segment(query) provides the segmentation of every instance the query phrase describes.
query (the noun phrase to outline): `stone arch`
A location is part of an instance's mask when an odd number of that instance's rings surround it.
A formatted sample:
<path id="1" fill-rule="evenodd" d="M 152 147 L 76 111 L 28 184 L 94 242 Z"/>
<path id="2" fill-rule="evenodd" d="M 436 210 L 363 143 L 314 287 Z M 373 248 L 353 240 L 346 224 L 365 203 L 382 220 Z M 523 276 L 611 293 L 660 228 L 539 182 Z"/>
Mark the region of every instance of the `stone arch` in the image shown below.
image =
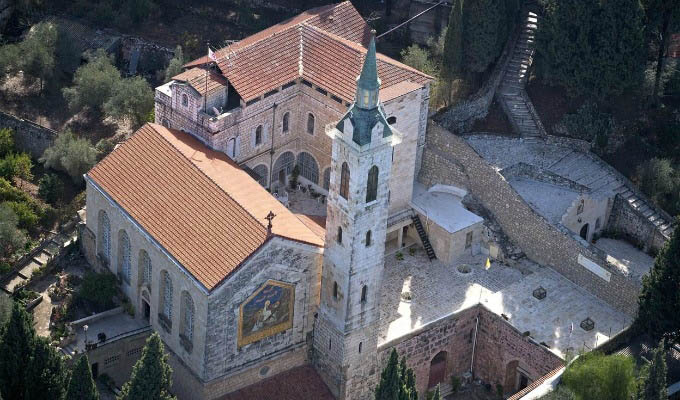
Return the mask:
<path id="1" fill-rule="evenodd" d="M 119 275 L 123 280 L 129 284 L 131 279 L 131 246 L 129 237 L 125 230 L 121 229 L 118 235 L 118 267 L 117 271 Z"/>
<path id="2" fill-rule="evenodd" d="M 282 119 L 282 133 L 287 133 L 289 130 L 290 116 L 290 112 L 285 112 Z"/>
<path id="3" fill-rule="evenodd" d="M 273 179 L 278 179 L 280 183 L 285 184 L 287 176 L 291 173 L 295 164 L 295 156 L 291 151 L 286 151 L 279 156 L 274 164 L 272 171 L 272 175 Z"/>
<path id="4" fill-rule="evenodd" d="M 587 223 L 582 226 L 582 227 L 579 234 L 584 240 L 588 240 L 589 228 L 589 224 Z"/>
<path id="5" fill-rule="evenodd" d="M 110 235 L 110 221 L 106 211 L 100 209 L 98 217 L 98 253 L 107 264 L 111 263 L 110 262 L 111 238 Z"/>
<path id="6" fill-rule="evenodd" d="M 433 357 L 430 363 L 429 377 L 428 382 L 428 388 L 433 387 L 445 381 L 446 374 L 448 353 L 445 351 L 440 351 Z"/>
<path id="7" fill-rule="evenodd" d="M 260 164 L 253 168 L 254 172 L 258 175 L 259 179 L 257 179 L 258 183 L 265 187 L 267 186 L 268 178 L 268 169 L 267 165 L 263 164 Z"/>
<path id="8" fill-rule="evenodd" d="M 319 180 L 319 171 L 318 164 L 315 158 L 309 153 L 303 151 L 298 154 L 297 159 L 297 164 L 300 170 L 300 176 L 301 176 L 315 184 L 318 184 Z"/>

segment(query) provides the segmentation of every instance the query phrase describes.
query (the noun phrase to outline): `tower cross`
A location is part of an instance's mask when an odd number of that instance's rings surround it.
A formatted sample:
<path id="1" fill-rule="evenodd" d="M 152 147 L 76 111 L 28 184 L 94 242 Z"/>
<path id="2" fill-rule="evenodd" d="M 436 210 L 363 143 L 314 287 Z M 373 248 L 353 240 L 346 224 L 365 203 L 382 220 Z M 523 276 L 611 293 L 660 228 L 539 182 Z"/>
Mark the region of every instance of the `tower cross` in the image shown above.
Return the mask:
<path id="1" fill-rule="evenodd" d="M 272 220 L 277 216 L 272 212 L 274 211 L 270 211 L 266 217 L 264 218 L 269 221 L 268 222 L 267 231 L 268 235 L 271 235 L 272 231 Z"/>

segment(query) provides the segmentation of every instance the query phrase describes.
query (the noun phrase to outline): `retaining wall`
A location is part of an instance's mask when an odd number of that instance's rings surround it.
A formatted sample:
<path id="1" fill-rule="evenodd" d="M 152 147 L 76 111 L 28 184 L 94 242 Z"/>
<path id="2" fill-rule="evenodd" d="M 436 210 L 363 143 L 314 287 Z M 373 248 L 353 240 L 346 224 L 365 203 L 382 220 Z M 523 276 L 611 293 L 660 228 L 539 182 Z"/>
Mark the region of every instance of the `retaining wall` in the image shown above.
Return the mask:
<path id="1" fill-rule="evenodd" d="M 494 169 L 467 144 L 463 138 L 454 135 L 435 124 L 430 124 L 428 131 L 427 143 L 423 157 L 423 165 L 418 179 L 428 187 L 438 183 L 463 187 L 475 195 L 494 216 L 512 242 L 521 248 L 529 258 L 541 264 L 551 267 L 564 276 L 617 309 L 631 315 L 635 314 L 637 310 L 638 284 L 628 279 L 617 270 L 606 263 L 601 254 L 585 246 L 550 223 L 532 209 L 498 172 Z M 579 256 L 585 257 L 596 264 L 605 271 L 611 273 L 609 282 L 584 267 L 579 261 Z"/>
<path id="2" fill-rule="evenodd" d="M 0 112 L 0 129 L 5 128 L 11 128 L 14 132 L 14 139 L 16 148 L 20 151 L 28 153 L 34 158 L 39 158 L 46 148 L 50 147 L 53 143 L 57 135 L 57 132 L 49 128 L 44 127 L 31 121 L 25 120 L 8 113 Z"/>

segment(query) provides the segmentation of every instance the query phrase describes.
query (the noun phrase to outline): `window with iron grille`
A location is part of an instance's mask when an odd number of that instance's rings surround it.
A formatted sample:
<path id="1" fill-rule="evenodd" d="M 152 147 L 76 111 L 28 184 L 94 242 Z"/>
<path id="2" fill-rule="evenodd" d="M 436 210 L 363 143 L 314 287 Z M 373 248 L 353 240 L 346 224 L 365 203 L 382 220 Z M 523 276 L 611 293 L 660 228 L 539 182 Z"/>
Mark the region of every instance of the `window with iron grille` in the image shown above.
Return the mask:
<path id="1" fill-rule="evenodd" d="M 183 334 L 185 338 L 191 341 L 193 337 L 194 319 L 194 304 L 192 298 L 186 291 L 184 294 L 184 309 L 183 330 Z"/>
<path id="2" fill-rule="evenodd" d="M 164 270 L 163 275 L 163 301 L 162 308 L 163 314 L 170 322 L 172 319 L 172 292 L 173 288 L 172 285 L 172 281 L 168 272 Z"/>
<path id="3" fill-rule="evenodd" d="M 140 253 L 140 260 L 139 262 L 140 266 L 140 270 L 142 271 L 142 284 L 149 285 L 150 287 L 151 282 L 151 278 L 152 270 L 151 261 L 146 251 L 142 250 Z"/>
<path id="4" fill-rule="evenodd" d="M 366 202 L 370 202 L 376 200 L 377 196 L 378 176 L 378 166 L 374 166 L 369 170 L 367 182 Z"/>
<path id="5" fill-rule="evenodd" d="M 310 134 L 314 135 L 315 125 L 315 118 L 313 114 L 309 113 L 308 115 L 307 122 L 307 133 Z"/>
<path id="6" fill-rule="evenodd" d="M 298 156 L 297 163 L 300 169 L 300 175 L 315 184 L 318 184 L 319 180 L 319 173 L 318 166 L 314 158 L 310 154 L 305 152 L 301 152 Z"/>
<path id="7" fill-rule="evenodd" d="M 253 171 L 257 174 L 258 178 L 257 180 L 262 186 L 266 186 L 267 184 L 268 178 L 267 173 L 268 175 L 268 169 L 266 165 L 262 164 L 260 164 L 253 168 Z"/>
<path id="8" fill-rule="evenodd" d="M 345 161 L 342 165 L 341 170 L 341 180 L 340 189 L 339 193 L 342 198 L 348 199 L 348 194 L 350 175 L 350 171 L 347 163 Z"/>
<path id="9" fill-rule="evenodd" d="M 130 239 L 125 231 L 120 231 L 119 250 L 119 270 L 123 278 L 126 282 L 130 282 L 131 270 Z"/>
<path id="10" fill-rule="evenodd" d="M 110 262 L 110 250 L 111 246 L 110 231 L 110 222 L 108 216 L 104 210 L 99 211 L 99 222 L 98 226 L 99 230 L 100 246 L 99 252 L 107 262 Z"/>

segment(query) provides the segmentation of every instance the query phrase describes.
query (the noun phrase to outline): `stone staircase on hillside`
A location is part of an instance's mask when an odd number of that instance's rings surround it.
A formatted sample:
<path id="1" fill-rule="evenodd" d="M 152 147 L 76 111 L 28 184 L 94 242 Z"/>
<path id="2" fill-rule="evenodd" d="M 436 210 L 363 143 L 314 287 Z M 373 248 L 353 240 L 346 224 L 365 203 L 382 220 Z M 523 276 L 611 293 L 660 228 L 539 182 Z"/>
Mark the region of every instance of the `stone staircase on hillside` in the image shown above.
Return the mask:
<path id="1" fill-rule="evenodd" d="M 663 235 L 669 238 L 673 230 L 672 221 L 669 221 L 660 214 L 654 208 L 649 206 L 646 201 L 638 196 L 625 185 L 622 185 L 614 190 L 635 210 L 642 215 L 655 226 L 656 226 Z"/>
<path id="2" fill-rule="evenodd" d="M 521 137 L 540 137 L 543 133 L 532 106 L 525 92 L 525 87 L 528 77 L 528 71 L 531 65 L 535 47 L 535 33 L 538 26 L 538 15 L 530 5 L 523 12 L 521 33 L 514 48 L 512 58 L 506 67 L 498 92 L 499 99 L 503 104 L 503 108 L 517 130 Z"/>

